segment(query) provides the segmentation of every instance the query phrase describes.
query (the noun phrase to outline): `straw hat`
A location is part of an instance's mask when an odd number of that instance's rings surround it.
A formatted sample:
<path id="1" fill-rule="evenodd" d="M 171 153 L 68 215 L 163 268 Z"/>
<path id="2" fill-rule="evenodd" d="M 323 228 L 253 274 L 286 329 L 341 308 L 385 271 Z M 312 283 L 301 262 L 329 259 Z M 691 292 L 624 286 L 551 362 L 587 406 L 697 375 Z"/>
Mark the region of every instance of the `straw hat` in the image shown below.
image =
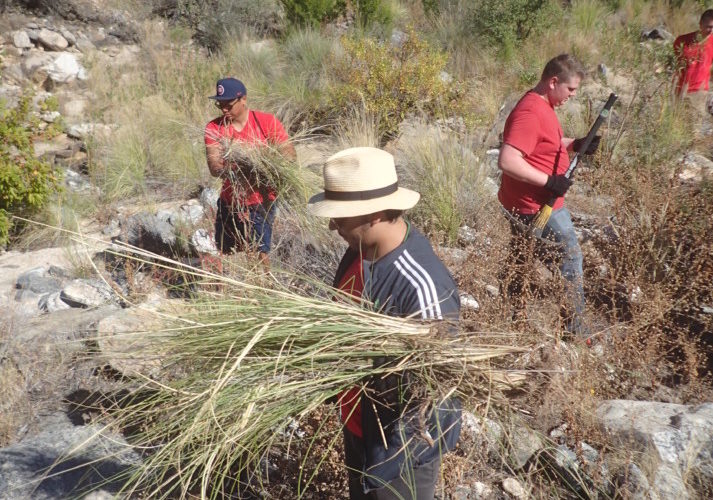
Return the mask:
<path id="1" fill-rule="evenodd" d="M 404 210 L 413 207 L 418 201 L 420 197 L 419 193 L 399 186 L 393 156 L 385 151 L 370 147 L 357 147 L 341 151 L 327 159 L 323 171 L 325 186 L 325 191 L 314 196 L 308 201 L 308 208 L 311 213 L 318 216 L 334 218 L 351 217 L 369 214 L 385 210 Z"/>

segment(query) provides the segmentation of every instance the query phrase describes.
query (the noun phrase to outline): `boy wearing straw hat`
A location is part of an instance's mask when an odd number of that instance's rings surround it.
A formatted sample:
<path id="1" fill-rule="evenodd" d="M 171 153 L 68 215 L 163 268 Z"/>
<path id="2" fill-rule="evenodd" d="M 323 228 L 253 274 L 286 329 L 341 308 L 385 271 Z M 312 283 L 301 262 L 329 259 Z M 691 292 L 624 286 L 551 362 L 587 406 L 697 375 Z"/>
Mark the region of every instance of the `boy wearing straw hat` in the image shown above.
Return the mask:
<path id="1" fill-rule="evenodd" d="M 554 109 L 575 95 L 585 72 L 580 64 L 568 54 L 562 54 L 550 60 L 546 65 L 537 85 L 523 96 L 506 120 L 498 163 L 502 175 L 498 198 L 509 217 L 512 231 L 511 248 L 512 268 L 527 266 L 534 249 L 527 228 L 543 205 L 554 195 L 558 197 L 549 220 L 543 231 L 543 237 L 554 241 L 561 260 L 560 270 L 567 283 L 570 305 L 565 312 L 567 331 L 581 335 L 588 334 L 581 320 L 584 309 L 582 254 L 569 212 L 564 206 L 564 197 L 573 181 L 564 175 L 569 165 L 569 151 L 577 151 L 583 140 L 564 137 L 560 123 Z M 524 306 L 522 272 L 513 268 L 515 276 L 509 284 L 507 293 L 519 301 L 521 311 Z M 595 136 L 587 150 L 579 153 L 594 154 L 599 144 L 599 136 Z"/>
<path id="2" fill-rule="evenodd" d="M 333 285 L 363 299 L 385 314 L 404 317 L 410 316 L 427 320 L 458 320 L 460 306 L 457 286 L 447 269 L 434 253 L 429 241 L 402 216 L 403 211 L 414 206 L 421 197 L 418 193 L 398 186 L 393 156 L 383 150 L 367 147 L 343 150 L 329 158 L 323 167 L 325 190 L 310 199 L 308 209 L 315 215 L 330 218 L 329 229 L 336 230 L 349 246 L 337 269 Z M 424 410 L 422 406 L 407 403 L 408 373 L 367 381 L 365 390 L 353 388 L 340 396 L 341 413 L 344 423 L 345 461 L 348 468 L 350 499 L 433 499 L 442 455 L 456 445 L 460 431 L 460 407 L 456 399 L 445 400 Z"/>
<path id="3" fill-rule="evenodd" d="M 271 207 L 277 195 L 273 189 L 262 189 L 258 186 L 250 165 L 239 159 L 240 147 L 252 147 L 269 144 L 278 146 L 284 155 L 295 158 L 296 154 L 280 121 L 273 115 L 249 109 L 247 103 L 247 90 L 242 82 L 234 78 L 225 78 L 217 81 L 215 95 L 209 98 L 215 100 L 216 107 L 221 111 L 221 115 L 208 123 L 205 128 L 205 140 L 207 161 L 211 176 L 224 178 L 217 211 L 215 226 L 215 238 L 217 247 L 224 253 L 243 249 L 246 245 L 257 248 L 260 259 L 267 268 L 269 262 L 274 212 Z"/>

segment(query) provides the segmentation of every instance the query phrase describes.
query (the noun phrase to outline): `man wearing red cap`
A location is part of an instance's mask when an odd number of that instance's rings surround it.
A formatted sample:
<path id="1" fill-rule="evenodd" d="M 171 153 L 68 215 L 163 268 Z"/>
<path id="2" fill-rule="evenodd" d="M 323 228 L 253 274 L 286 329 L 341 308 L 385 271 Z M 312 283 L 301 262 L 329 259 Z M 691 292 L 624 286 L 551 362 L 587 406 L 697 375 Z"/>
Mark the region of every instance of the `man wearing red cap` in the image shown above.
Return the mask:
<path id="1" fill-rule="evenodd" d="M 210 97 L 221 111 L 221 115 L 208 123 L 205 129 L 205 138 L 207 162 L 211 175 L 225 179 L 219 199 L 215 227 L 215 238 L 218 248 L 224 253 L 251 248 L 257 249 L 261 261 L 268 267 L 274 216 L 272 205 L 277 195 L 273 189 L 260 187 L 251 165 L 237 159 L 231 154 L 236 148 L 269 145 L 277 146 L 283 154 L 292 158 L 296 157 L 294 146 L 290 142 L 283 126 L 274 115 L 248 109 L 244 83 L 234 78 L 223 78 L 216 83 L 216 95 Z"/>

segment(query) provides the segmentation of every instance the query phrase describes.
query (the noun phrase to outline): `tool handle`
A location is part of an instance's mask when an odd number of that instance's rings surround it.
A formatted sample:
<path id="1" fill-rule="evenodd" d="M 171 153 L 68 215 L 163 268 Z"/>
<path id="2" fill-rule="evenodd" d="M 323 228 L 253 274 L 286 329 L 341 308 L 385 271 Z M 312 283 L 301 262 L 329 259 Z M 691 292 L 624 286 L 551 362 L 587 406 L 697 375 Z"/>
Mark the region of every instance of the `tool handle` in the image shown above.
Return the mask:
<path id="1" fill-rule="evenodd" d="M 589 131 L 579 149 L 581 151 L 586 151 L 594 138 L 604 120 L 608 117 L 611 109 L 618 97 L 615 93 L 610 93 L 609 97 Z M 565 174 L 569 178 L 572 174 L 578 164 L 579 156 L 579 151 L 574 156 Z"/>

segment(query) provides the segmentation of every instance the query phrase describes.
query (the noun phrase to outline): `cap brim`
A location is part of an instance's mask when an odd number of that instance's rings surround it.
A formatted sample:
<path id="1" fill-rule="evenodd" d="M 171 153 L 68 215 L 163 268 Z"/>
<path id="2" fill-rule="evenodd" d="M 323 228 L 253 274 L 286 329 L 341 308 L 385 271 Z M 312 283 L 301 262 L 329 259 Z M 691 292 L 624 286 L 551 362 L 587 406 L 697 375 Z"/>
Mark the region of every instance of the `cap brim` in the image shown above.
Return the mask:
<path id="1" fill-rule="evenodd" d="M 216 95 L 214 96 L 210 96 L 207 98 L 220 101 L 229 101 L 240 98 L 244 97 L 244 95 L 236 96 L 231 98 L 227 98 L 223 96 L 220 96 Z"/>
<path id="2" fill-rule="evenodd" d="M 308 205 L 308 209 L 310 213 L 317 216 L 333 218 L 354 217 L 373 213 L 385 210 L 406 210 L 411 208 L 416 205 L 420 198 L 420 194 L 414 191 L 404 188 L 398 188 L 398 190 L 390 195 L 372 200 L 341 201 L 325 199 L 324 192 L 318 194 L 309 199 Z"/>

